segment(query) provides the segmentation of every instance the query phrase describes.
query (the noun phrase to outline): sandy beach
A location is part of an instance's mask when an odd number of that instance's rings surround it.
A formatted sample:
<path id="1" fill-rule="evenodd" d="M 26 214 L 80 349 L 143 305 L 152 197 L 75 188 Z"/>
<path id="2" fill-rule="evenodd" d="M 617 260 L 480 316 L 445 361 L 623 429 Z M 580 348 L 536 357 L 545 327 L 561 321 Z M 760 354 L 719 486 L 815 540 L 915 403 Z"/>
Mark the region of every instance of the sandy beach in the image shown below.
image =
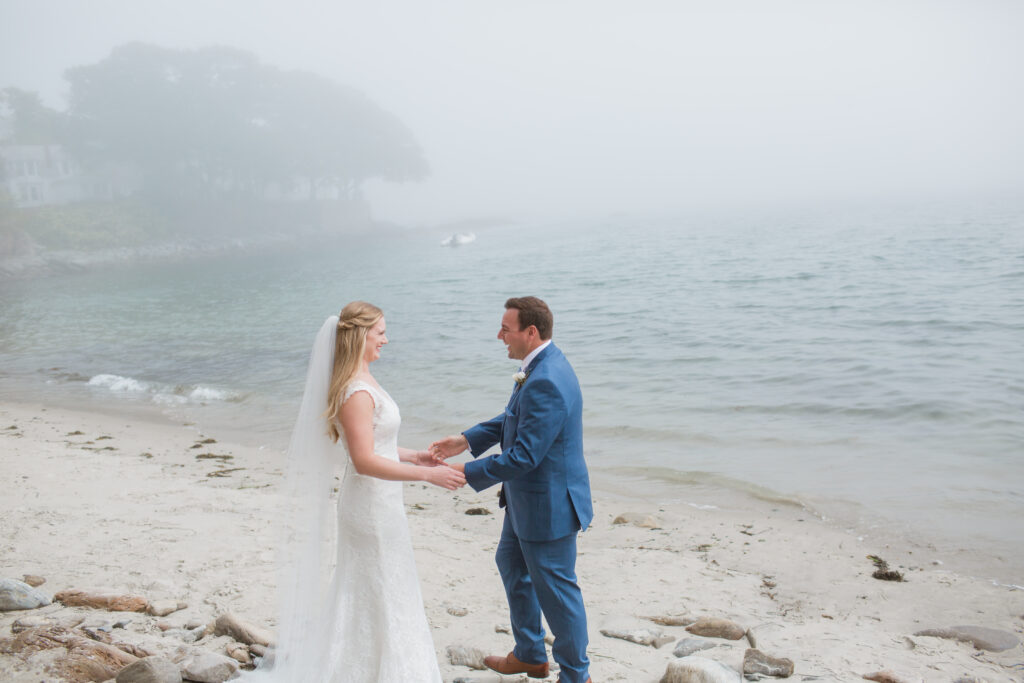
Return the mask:
<path id="1" fill-rule="evenodd" d="M 834 527 L 799 506 L 758 501 L 700 506 L 628 498 L 611 491 L 595 476 L 595 520 L 579 542 L 578 574 L 588 608 L 593 681 L 659 682 L 680 640 L 693 637 L 683 626 L 662 626 L 644 617 L 674 615 L 729 619 L 749 634 L 740 640 L 708 639 L 715 646 L 697 653 L 739 672 L 751 639 L 764 654 L 793 660 L 796 680 L 853 681 L 882 670 L 902 681 L 1024 681 L 1024 646 L 995 653 L 958 640 L 916 634 L 924 630 L 967 625 L 993 629 L 1020 640 L 1024 634 L 1024 589 L 993 580 L 980 571 L 958 573 L 926 547 L 895 546 Z M 67 589 L 97 590 L 187 603 L 188 607 L 164 617 L 112 613 L 55 603 L 35 610 L 0 612 L 0 639 L 12 637 L 12 623 L 33 614 L 62 622 L 131 619 L 116 639 L 171 650 L 180 642 L 157 626 L 211 621 L 228 611 L 253 624 L 274 627 L 275 510 L 279 510 L 280 452 L 226 442 L 193 426 L 39 405 L 0 403 L 0 472 L 7 487 L 0 503 L 0 578 L 45 577 L 39 589 L 50 596 Z M 418 484 L 405 485 L 405 499 L 427 611 L 444 680 L 498 681 L 497 675 L 450 663 L 447 648 L 459 646 L 497 654 L 511 650 L 504 597 L 493 559 L 502 519 L 493 491 L 452 493 Z M 0 654 L 0 679 L 16 683 L 65 680 L 53 673 L 54 652 Z M 636 631 L 642 629 L 666 636 L 658 648 L 603 635 L 602 631 Z M 907 578 L 901 582 L 877 580 L 870 556 L 882 558 Z M 207 636 L 194 644 L 223 653 L 224 637 Z M 466 515 L 467 510 L 484 507 L 493 514 Z M 634 522 L 612 523 L 626 512 Z"/>

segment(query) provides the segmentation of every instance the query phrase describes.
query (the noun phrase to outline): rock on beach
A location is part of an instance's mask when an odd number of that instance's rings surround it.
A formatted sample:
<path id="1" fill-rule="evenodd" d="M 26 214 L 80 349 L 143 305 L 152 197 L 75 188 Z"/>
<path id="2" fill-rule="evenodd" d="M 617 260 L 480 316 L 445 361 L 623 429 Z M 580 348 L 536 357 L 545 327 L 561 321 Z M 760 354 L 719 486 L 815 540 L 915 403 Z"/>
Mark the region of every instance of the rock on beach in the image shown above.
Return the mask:
<path id="1" fill-rule="evenodd" d="M 601 629 L 600 633 L 607 637 L 620 639 L 641 645 L 659 648 L 666 644 L 675 640 L 675 637 L 661 632 L 656 632 L 646 629 L 633 629 L 629 630 L 609 629 Z"/>
<path id="2" fill-rule="evenodd" d="M 78 590 L 66 590 L 56 594 L 55 599 L 66 606 L 79 606 L 112 611 L 145 612 L 149 604 L 148 600 L 140 596 L 115 594 L 111 593 L 94 593 Z"/>
<path id="3" fill-rule="evenodd" d="M 746 630 L 741 626 L 727 619 L 717 618 L 702 617 L 692 624 L 686 627 L 686 631 L 699 636 L 721 638 L 729 640 L 738 640 L 744 637 Z"/>
<path id="4" fill-rule="evenodd" d="M 51 604 L 50 598 L 27 583 L 14 579 L 1 579 L 0 584 L 0 611 L 9 611 L 34 609 Z"/>
<path id="5" fill-rule="evenodd" d="M 465 666 L 477 670 L 484 670 L 487 668 L 484 662 L 485 654 L 480 650 L 476 648 L 461 646 L 447 646 L 446 651 L 450 664 L 457 666 Z"/>
<path id="6" fill-rule="evenodd" d="M 713 660 L 695 656 L 690 656 L 669 662 L 664 676 L 660 679 L 660 683 L 742 683 L 742 678 L 739 673 Z"/>
<path id="7" fill-rule="evenodd" d="M 234 677 L 239 669 L 239 664 L 234 659 L 211 652 L 195 649 L 179 662 L 179 667 L 183 678 L 198 683 L 220 683 Z"/>
<path id="8" fill-rule="evenodd" d="M 794 671 L 794 664 L 792 660 L 785 658 L 778 658 L 772 657 L 754 648 L 746 649 L 743 661 L 743 674 L 758 674 L 783 678 L 791 676 Z"/>
<path id="9" fill-rule="evenodd" d="M 976 648 L 993 652 L 1001 652 L 1017 647 L 1021 641 L 1014 635 L 1008 632 L 986 627 L 966 625 L 937 629 L 928 629 L 916 632 L 915 636 L 928 636 L 973 643 Z"/>
<path id="10" fill-rule="evenodd" d="M 248 645 L 257 644 L 272 648 L 275 643 L 273 634 L 267 630 L 244 621 L 236 615 L 230 612 L 224 614 L 217 618 L 214 624 L 213 631 L 216 635 L 226 635 L 241 643 Z"/>
<path id="11" fill-rule="evenodd" d="M 629 524 L 638 527 L 652 529 L 658 528 L 658 522 L 653 516 L 644 513 L 630 512 L 624 512 L 613 519 L 613 525 L 618 525 Z"/>
<path id="12" fill-rule="evenodd" d="M 704 638 L 686 638 L 679 641 L 673 651 L 673 655 L 680 658 L 687 657 L 694 654 L 699 651 L 716 647 L 720 644 Z"/>
<path id="13" fill-rule="evenodd" d="M 151 656 L 139 660 L 127 666 L 117 674 L 116 683 L 181 683 L 183 679 L 178 666 L 166 658 L 158 656 Z"/>

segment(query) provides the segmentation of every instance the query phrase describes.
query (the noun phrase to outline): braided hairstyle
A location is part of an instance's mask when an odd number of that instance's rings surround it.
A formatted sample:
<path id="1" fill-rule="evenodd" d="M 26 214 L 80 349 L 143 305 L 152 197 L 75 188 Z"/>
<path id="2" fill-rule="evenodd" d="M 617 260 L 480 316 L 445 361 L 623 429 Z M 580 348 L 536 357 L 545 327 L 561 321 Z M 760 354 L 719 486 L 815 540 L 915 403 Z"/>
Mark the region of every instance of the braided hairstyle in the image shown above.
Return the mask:
<path id="1" fill-rule="evenodd" d="M 377 307 L 364 301 L 355 301 L 346 305 L 340 313 L 335 345 L 334 363 L 328 393 L 328 406 L 326 414 L 328 425 L 328 434 L 335 443 L 341 437 L 336 418 L 343 402 L 346 388 L 360 369 L 364 354 L 367 331 L 375 325 L 383 316 L 383 312 Z"/>

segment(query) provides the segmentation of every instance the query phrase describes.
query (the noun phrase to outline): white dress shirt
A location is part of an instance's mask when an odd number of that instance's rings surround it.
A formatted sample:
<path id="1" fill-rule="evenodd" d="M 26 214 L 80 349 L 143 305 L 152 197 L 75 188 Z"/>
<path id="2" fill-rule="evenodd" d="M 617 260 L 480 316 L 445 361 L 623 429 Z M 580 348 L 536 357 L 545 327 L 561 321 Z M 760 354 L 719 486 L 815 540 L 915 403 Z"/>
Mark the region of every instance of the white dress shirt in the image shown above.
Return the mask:
<path id="1" fill-rule="evenodd" d="M 541 351 L 552 343 L 551 338 L 543 343 L 531 352 L 522 360 L 521 367 L 521 371 L 525 372 L 531 362 Z"/>

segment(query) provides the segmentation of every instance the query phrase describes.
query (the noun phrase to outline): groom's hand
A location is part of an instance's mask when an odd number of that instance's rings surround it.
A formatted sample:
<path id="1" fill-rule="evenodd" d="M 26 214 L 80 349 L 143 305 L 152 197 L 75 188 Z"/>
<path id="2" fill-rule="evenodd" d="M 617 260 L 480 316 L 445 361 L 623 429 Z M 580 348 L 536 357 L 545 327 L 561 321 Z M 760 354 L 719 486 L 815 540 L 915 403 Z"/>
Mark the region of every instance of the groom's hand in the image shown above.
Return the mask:
<path id="1" fill-rule="evenodd" d="M 433 456 L 430 450 L 418 450 L 410 458 L 411 463 L 419 466 L 430 467 L 436 466 L 440 463 Z"/>
<path id="2" fill-rule="evenodd" d="M 445 437 L 432 443 L 429 449 L 429 452 L 436 462 L 441 462 L 465 451 L 469 445 L 465 436 L 460 434 Z"/>

